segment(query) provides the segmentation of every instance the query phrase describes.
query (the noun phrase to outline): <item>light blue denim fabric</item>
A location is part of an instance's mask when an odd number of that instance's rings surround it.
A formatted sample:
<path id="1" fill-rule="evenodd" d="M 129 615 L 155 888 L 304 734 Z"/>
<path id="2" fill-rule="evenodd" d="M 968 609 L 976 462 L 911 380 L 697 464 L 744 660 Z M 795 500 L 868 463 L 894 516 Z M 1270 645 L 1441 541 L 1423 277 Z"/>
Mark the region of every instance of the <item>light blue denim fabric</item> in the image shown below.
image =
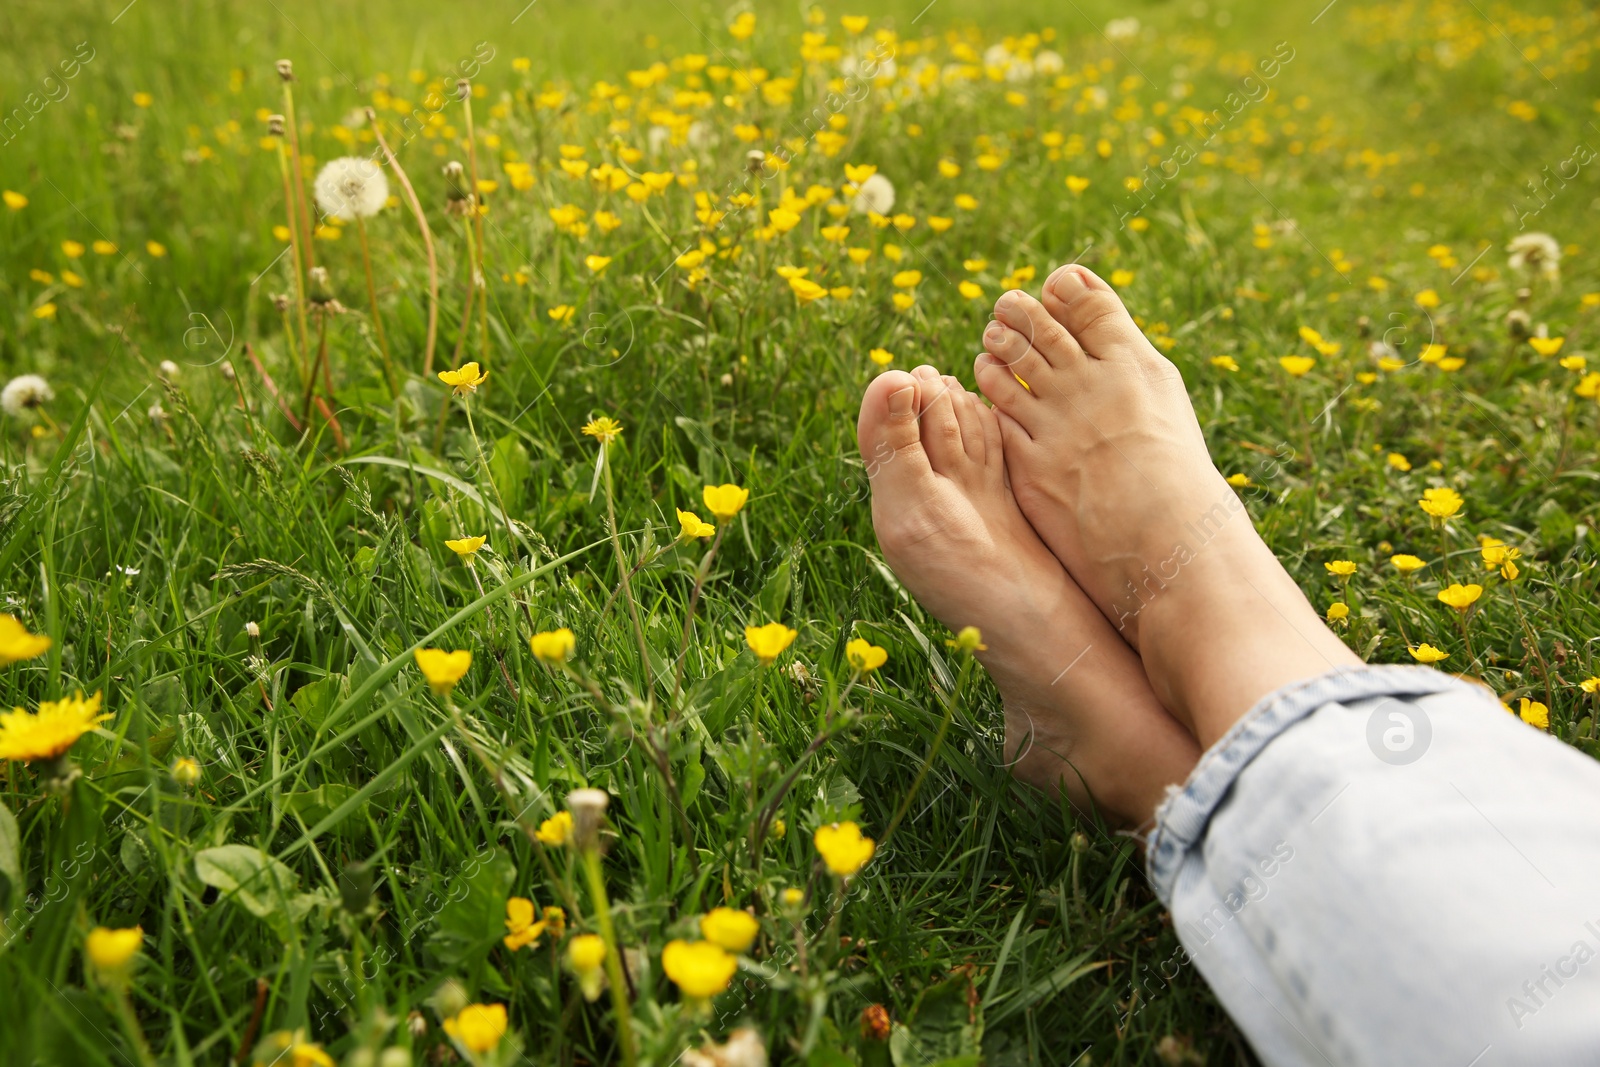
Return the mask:
<path id="1" fill-rule="evenodd" d="M 1452 1067 L 1600 1064 L 1600 763 L 1509 715 L 1489 691 L 1424 667 L 1369 667 L 1328 673 L 1268 695 L 1207 752 L 1188 780 L 1160 808 L 1147 855 L 1152 882 L 1170 910 L 1182 945 L 1265 1063 L 1277 1067 L 1385 1064 Z"/>

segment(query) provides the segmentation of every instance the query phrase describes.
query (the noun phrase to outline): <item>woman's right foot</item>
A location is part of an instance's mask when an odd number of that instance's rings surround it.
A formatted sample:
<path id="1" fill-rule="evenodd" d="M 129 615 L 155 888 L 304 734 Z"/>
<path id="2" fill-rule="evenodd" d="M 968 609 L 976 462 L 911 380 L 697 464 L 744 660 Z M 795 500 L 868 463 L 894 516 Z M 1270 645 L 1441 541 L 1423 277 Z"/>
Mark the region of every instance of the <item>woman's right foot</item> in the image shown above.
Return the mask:
<path id="1" fill-rule="evenodd" d="M 1022 511 L 1078 583 L 1141 656 L 1161 702 L 1208 747 L 1261 697 L 1284 685 L 1360 661 L 1327 627 L 1257 534 L 1241 501 L 1214 467 L 1179 371 L 1150 344 L 1107 283 L 1075 263 L 1057 269 L 1044 284 L 1043 303 L 1015 289 L 999 298 L 976 367 L 978 385 L 999 412 L 1011 485 Z"/>
<path id="2" fill-rule="evenodd" d="M 872 381 L 863 399 L 857 434 L 871 483 L 874 526 L 886 563 L 927 610 L 952 630 L 977 626 L 987 647 L 977 657 L 997 684 L 1006 710 L 1006 758 L 1016 776 L 1049 791 L 1059 787 L 1084 811 L 1091 796 L 1112 823 L 1137 826 L 1150 818 L 1168 786 L 1182 783 L 1200 754 L 1193 738 L 1159 705 L 1139 661 L 1028 524 L 1007 488 L 1000 430 L 995 414 L 955 379 L 924 365 L 911 374 L 890 370 Z"/>

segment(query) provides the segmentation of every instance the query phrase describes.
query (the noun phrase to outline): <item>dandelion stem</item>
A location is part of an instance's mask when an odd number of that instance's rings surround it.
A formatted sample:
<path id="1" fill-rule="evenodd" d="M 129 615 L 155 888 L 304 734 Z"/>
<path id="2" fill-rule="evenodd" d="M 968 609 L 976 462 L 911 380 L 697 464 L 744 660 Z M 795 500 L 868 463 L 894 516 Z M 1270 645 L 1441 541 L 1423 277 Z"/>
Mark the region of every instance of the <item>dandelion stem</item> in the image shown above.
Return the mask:
<path id="1" fill-rule="evenodd" d="M 418 223 L 427 257 L 429 278 L 429 297 L 428 320 L 422 372 L 425 377 L 431 375 L 437 331 L 439 292 L 437 257 L 431 232 L 419 200 L 404 170 L 383 136 L 374 108 L 368 107 L 366 113 L 375 137 L 406 195 Z"/>
<path id="2" fill-rule="evenodd" d="M 284 187 L 286 214 L 290 236 L 295 290 L 295 299 L 300 334 L 298 352 L 295 347 L 292 334 L 288 334 L 290 350 L 295 359 L 303 387 L 309 372 L 306 362 L 309 352 L 309 334 L 306 309 L 306 289 L 300 233 L 290 170 L 289 157 L 281 140 L 277 148 Z"/>
<path id="3" fill-rule="evenodd" d="M 373 270 L 364 218 L 358 214 L 356 221 L 365 272 L 373 323 L 384 365 L 385 376 L 389 386 L 392 399 L 397 399 L 398 388 L 392 364 L 392 359 L 377 298 Z"/>
<path id="4" fill-rule="evenodd" d="M 304 270 L 308 273 L 315 266 L 314 251 L 311 245 L 312 230 L 311 215 L 306 196 L 302 177 L 303 168 L 298 139 L 298 130 L 291 81 L 285 78 L 282 83 L 284 103 L 285 130 L 293 178 L 292 185 L 295 211 L 299 220 L 299 228 L 305 242 L 304 253 Z"/>

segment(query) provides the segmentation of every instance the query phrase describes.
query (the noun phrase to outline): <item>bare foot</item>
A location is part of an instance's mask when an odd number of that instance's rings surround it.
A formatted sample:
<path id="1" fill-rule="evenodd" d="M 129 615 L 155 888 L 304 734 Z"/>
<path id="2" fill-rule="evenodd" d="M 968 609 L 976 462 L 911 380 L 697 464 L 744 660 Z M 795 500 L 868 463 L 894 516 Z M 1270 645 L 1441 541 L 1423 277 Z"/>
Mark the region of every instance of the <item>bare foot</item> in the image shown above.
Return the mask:
<path id="1" fill-rule="evenodd" d="M 1155 692 L 1206 748 L 1262 696 L 1283 685 L 1360 661 L 1326 626 L 1257 534 L 1242 503 L 1212 463 L 1179 371 L 1151 346 L 1110 287 L 1085 267 L 1059 267 L 1044 284 L 1043 303 L 1017 290 L 1001 295 L 976 365 L 978 385 L 999 411 L 1011 487 L 1025 516 L 1101 610 L 1141 655 Z"/>
<path id="2" fill-rule="evenodd" d="M 1168 784 L 1182 783 L 1200 754 L 1192 737 L 1159 705 L 1136 654 L 1123 642 L 1030 526 L 1007 488 L 1001 431 L 995 414 L 955 379 L 924 365 L 911 374 L 890 370 L 871 382 L 863 399 L 857 434 L 871 481 L 874 525 L 885 560 L 923 606 L 952 630 L 976 625 L 988 647 L 978 657 L 999 688 L 1006 711 L 1006 750 L 1016 776 L 1048 790 L 1059 787 L 1083 810 L 1091 796 L 1112 822 L 1135 826 L 1150 819 Z"/>

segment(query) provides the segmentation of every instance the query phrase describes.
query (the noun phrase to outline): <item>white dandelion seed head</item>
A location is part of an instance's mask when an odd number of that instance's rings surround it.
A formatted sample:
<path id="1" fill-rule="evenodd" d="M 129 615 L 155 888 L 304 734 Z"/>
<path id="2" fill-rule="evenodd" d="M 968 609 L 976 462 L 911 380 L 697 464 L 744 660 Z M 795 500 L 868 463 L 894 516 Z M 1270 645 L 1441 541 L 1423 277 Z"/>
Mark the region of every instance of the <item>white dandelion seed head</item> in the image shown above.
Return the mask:
<path id="1" fill-rule="evenodd" d="M 364 157 L 341 157 L 331 161 L 322 168 L 314 182 L 314 194 L 318 205 L 325 214 L 347 221 L 374 216 L 386 205 L 389 195 L 387 178 L 377 164 Z"/>
<path id="2" fill-rule="evenodd" d="M 887 214 L 893 209 L 895 202 L 895 190 L 891 181 L 882 174 L 873 174 L 859 186 L 853 204 L 853 210 L 860 214 L 874 213 Z"/>
<path id="3" fill-rule="evenodd" d="M 180 368 L 173 360 L 164 360 L 159 363 L 158 369 L 161 375 L 169 379 L 176 377 L 179 373 Z"/>
<path id="4" fill-rule="evenodd" d="M 1065 68 L 1064 60 L 1060 54 L 1052 50 L 1043 50 L 1034 55 L 1034 69 L 1041 76 L 1049 77 L 1062 73 Z"/>
<path id="5" fill-rule="evenodd" d="M 18 416 L 47 402 L 54 399 L 54 394 L 48 382 L 41 376 L 33 374 L 26 374 L 17 377 L 8 382 L 0 393 L 0 407 L 7 415 Z"/>
<path id="6" fill-rule="evenodd" d="M 710 146 L 714 138 L 714 130 L 707 122 L 697 121 L 691 124 L 687 132 L 687 142 L 689 146 L 697 150 L 704 150 Z"/>
<path id="7" fill-rule="evenodd" d="M 1562 254 L 1560 245 L 1552 235 L 1541 232 L 1529 232 L 1513 238 L 1506 247 L 1509 257 L 1508 263 L 1513 269 L 1541 272 L 1552 278 L 1559 274 L 1559 264 Z"/>
<path id="8" fill-rule="evenodd" d="M 1140 20 L 1132 15 L 1121 18 L 1114 19 L 1107 23 L 1104 32 L 1107 38 L 1113 41 L 1124 41 L 1129 40 L 1137 36 L 1141 28 Z"/>
<path id="9" fill-rule="evenodd" d="M 647 143 L 649 153 L 653 156 L 658 155 L 665 150 L 671 140 L 671 131 L 665 125 L 651 125 L 647 132 Z"/>
<path id="10" fill-rule="evenodd" d="M 1013 56 L 1010 50 L 1003 43 L 995 43 L 985 50 L 982 59 L 983 66 L 1004 68 L 1012 62 Z"/>

